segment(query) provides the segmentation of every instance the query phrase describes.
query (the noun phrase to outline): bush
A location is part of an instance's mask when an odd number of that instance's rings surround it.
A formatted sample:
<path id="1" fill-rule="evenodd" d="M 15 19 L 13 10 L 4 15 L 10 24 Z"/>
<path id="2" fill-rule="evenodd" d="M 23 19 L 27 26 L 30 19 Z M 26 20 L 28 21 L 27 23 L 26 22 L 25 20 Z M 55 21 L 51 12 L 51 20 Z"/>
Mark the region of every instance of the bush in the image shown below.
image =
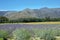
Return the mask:
<path id="1" fill-rule="evenodd" d="M 3 40 L 7 40 L 8 36 L 9 38 L 9 33 L 7 31 L 1 30 L 0 31 L 0 38 L 3 38 Z"/>
<path id="2" fill-rule="evenodd" d="M 5 36 L 5 39 L 8 35 L 8 32 L 3 30 L 0 30 L 0 38 L 4 38 Z"/>
<path id="3" fill-rule="evenodd" d="M 28 31 L 29 30 L 23 29 L 18 29 L 13 32 L 13 36 L 15 37 L 15 40 L 29 40 L 31 36 L 32 38 L 32 36 L 35 37 L 40 37 L 41 39 L 50 40 L 55 40 L 55 36 L 60 36 L 60 30 L 58 29 L 32 29 Z"/>
<path id="4" fill-rule="evenodd" d="M 33 29 L 33 31 L 36 36 L 42 38 L 40 39 L 51 40 L 55 40 L 55 38 L 53 37 L 57 36 L 57 32 L 58 34 L 57 30 L 53 29 Z"/>
<path id="5" fill-rule="evenodd" d="M 31 34 L 28 30 L 24 29 L 18 29 L 13 32 L 13 36 L 15 37 L 14 40 L 29 40 L 31 36 Z"/>

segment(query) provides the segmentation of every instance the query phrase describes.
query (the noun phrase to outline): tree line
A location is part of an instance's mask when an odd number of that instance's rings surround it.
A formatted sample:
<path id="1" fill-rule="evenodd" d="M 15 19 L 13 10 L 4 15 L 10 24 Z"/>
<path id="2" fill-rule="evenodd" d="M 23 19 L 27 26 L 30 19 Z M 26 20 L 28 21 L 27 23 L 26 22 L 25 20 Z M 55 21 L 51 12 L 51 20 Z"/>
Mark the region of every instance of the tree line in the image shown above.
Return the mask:
<path id="1" fill-rule="evenodd" d="M 14 20 L 9 20 L 9 18 L 2 16 L 0 16 L 0 23 L 15 23 L 26 22 L 48 22 L 53 21 L 51 22 L 56 21 L 60 21 L 60 18 L 52 18 L 48 17 L 42 18 L 33 18 L 35 17 L 31 18 L 22 18 Z"/>

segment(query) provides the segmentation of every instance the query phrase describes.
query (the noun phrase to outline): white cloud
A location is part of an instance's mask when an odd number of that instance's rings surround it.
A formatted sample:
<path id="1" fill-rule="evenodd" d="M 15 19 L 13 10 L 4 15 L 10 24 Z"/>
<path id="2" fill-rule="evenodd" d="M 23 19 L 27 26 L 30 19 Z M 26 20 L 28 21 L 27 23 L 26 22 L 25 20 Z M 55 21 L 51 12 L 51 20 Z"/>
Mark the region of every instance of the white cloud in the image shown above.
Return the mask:
<path id="1" fill-rule="evenodd" d="M 1 11 L 8 11 L 6 10 L 0 10 Z"/>

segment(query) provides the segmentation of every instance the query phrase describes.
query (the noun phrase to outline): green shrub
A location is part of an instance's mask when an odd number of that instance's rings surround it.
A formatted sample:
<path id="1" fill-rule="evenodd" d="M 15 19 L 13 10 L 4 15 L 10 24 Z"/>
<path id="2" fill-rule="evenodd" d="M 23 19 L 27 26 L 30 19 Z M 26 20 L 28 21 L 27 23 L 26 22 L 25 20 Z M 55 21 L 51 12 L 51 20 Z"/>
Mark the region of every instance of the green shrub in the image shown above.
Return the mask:
<path id="1" fill-rule="evenodd" d="M 4 30 L 0 30 L 0 38 L 3 38 L 1 39 L 0 40 L 4 39 L 2 40 L 7 40 L 8 36 L 9 38 L 9 33 L 8 32 Z"/>
<path id="2" fill-rule="evenodd" d="M 39 37 L 46 40 L 55 40 L 55 36 L 60 36 L 60 30 L 58 29 L 33 29 L 29 30 L 23 29 L 18 29 L 13 32 L 13 36 L 15 37 L 15 40 L 29 40 L 29 38 L 33 36 L 33 37 L 36 36 L 34 37 Z"/>
<path id="3" fill-rule="evenodd" d="M 15 37 L 15 40 L 29 40 L 31 36 L 31 34 L 28 30 L 24 29 L 18 29 L 13 32 L 13 36 Z"/>
<path id="4" fill-rule="evenodd" d="M 54 38 L 57 34 L 58 33 L 57 30 L 53 29 L 33 29 L 33 31 L 36 36 L 46 40 L 55 40 L 55 38 Z"/>
<path id="5" fill-rule="evenodd" d="M 8 32 L 3 30 L 0 30 L 0 38 L 4 38 L 8 37 Z"/>

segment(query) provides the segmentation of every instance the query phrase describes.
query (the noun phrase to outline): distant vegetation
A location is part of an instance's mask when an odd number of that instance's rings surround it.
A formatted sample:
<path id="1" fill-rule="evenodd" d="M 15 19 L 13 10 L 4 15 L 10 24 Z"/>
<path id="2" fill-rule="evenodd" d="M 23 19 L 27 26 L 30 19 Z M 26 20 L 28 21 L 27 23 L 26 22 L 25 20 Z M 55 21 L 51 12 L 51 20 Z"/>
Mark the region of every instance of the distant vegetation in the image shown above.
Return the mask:
<path id="1" fill-rule="evenodd" d="M 8 18 L 1 16 L 0 17 L 0 23 L 6 23 L 10 20 Z"/>
<path id="2" fill-rule="evenodd" d="M 60 18 L 52 18 L 48 17 L 42 18 L 22 18 L 13 20 L 9 20 L 9 18 L 1 16 L 0 17 L 0 23 L 15 23 L 26 22 L 48 22 L 53 21 L 51 22 L 56 21 L 60 21 Z"/>

